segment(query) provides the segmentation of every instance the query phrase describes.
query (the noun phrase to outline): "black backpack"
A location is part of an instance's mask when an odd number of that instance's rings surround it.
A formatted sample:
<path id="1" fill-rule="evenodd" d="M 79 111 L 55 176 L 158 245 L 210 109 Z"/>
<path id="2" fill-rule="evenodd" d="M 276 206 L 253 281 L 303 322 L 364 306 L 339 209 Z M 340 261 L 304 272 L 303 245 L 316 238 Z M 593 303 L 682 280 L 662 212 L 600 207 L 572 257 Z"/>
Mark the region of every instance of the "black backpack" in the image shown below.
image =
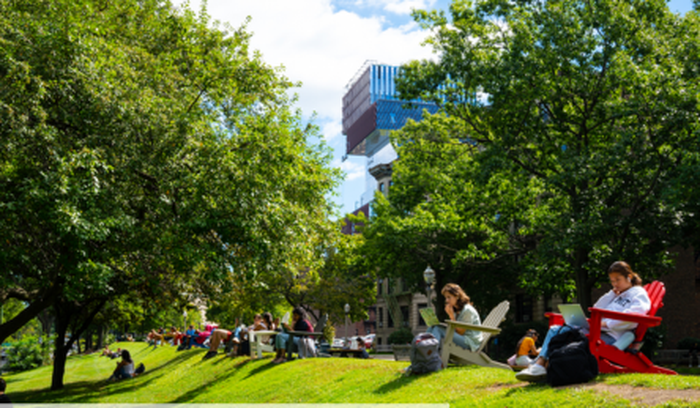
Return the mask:
<path id="1" fill-rule="evenodd" d="M 579 331 L 575 329 L 560 333 L 552 337 L 549 346 L 549 364 L 547 370 L 547 382 L 553 386 L 560 386 L 587 382 L 595 378 L 598 374 L 598 366 L 596 358 L 590 353 L 588 338 Z"/>
<path id="2" fill-rule="evenodd" d="M 439 340 L 429 333 L 420 333 L 414 337 L 411 343 L 410 356 L 411 365 L 408 370 L 409 373 L 414 373 L 419 374 L 437 371 L 443 369 L 442 361 L 439 354 Z"/>

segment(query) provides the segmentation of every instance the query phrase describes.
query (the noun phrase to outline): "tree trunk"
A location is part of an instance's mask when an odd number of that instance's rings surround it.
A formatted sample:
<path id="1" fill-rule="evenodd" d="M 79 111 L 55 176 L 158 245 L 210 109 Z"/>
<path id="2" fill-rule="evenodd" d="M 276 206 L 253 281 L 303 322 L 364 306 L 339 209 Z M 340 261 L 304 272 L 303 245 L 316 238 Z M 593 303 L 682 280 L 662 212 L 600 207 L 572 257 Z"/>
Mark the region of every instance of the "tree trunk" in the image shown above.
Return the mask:
<path id="1" fill-rule="evenodd" d="M 43 297 L 31 303 L 25 309 L 12 319 L 9 320 L 0 325 L 0 345 L 3 341 L 23 327 L 33 319 L 38 316 L 40 312 L 41 312 L 50 306 L 55 296 L 55 290 L 51 290 L 47 293 L 45 293 Z"/>
<path id="2" fill-rule="evenodd" d="M 588 273 L 587 269 L 583 266 L 588 259 L 588 250 L 580 248 L 576 250 L 575 263 L 574 268 L 576 276 L 576 287 L 577 301 L 585 311 L 592 305 L 591 296 L 591 288 L 589 284 Z"/>
<path id="3" fill-rule="evenodd" d="M 66 347 L 65 337 L 68 325 L 69 317 L 61 317 L 60 313 L 57 313 L 56 326 L 56 334 L 54 356 L 54 365 L 52 375 L 52 379 L 51 390 L 58 390 L 63 388 L 63 378 L 65 371 L 65 365 L 67 357 L 67 354 L 69 347 Z"/>
<path id="4" fill-rule="evenodd" d="M 97 343 L 95 349 L 96 350 L 101 350 L 104 346 L 104 338 L 105 330 L 104 326 L 100 325 L 98 328 L 98 332 Z"/>

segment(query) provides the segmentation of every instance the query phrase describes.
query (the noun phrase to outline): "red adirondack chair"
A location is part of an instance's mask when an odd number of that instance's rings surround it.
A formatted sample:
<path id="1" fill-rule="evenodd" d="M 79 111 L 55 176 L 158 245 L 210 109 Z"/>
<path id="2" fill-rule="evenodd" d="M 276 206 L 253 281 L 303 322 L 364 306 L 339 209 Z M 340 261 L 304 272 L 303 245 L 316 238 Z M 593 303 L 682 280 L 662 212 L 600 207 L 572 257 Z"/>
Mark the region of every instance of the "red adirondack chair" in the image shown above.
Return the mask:
<path id="1" fill-rule="evenodd" d="M 598 361 L 600 373 L 656 373 L 676 375 L 675 371 L 654 365 L 644 354 L 636 350 L 634 346 L 640 344 L 648 328 L 658 326 L 662 319 L 656 316 L 656 312 L 663 306 L 663 298 L 665 294 L 665 285 L 659 281 L 654 281 L 644 286 L 651 301 L 651 309 L 647 314 L 623 313 L 596 308 L 588 308 L 592 316 L 588 319 L 590 324 L 589 343 L 591 352 Z M 607 345 L 600 338 L 602 318 L 608 318 L 638 323 L 635 333 L 635 339 L 632 346 L 623 351 L 611 345 Z M 561 325 L 565 322 L 560 314 L 548 313 L 544 315 L 549 318 L 549 325 Z"/>

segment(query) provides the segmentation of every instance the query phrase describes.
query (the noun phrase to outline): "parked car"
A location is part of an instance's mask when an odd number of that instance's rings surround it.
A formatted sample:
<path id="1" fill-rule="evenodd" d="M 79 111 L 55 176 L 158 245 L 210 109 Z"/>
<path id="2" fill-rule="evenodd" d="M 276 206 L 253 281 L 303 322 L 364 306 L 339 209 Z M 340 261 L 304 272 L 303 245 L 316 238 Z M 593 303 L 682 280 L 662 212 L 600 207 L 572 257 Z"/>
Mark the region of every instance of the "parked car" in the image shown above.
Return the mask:
<path id="1" fill-rule="evenodd" d="M 372 348 L 374 340 L 376 336 L 376 334 L 372 333 L 373 334 L 369 334 L 363 337 L 363 339 L 365 343 L 365 347 L 368 349 Z"/>
<path id="2" fill-rule="evenodd" d="M 345 345 L 344 339 L 340 338 L 335 338 L 333 339 L 332 348 L 343 348 Z"/>

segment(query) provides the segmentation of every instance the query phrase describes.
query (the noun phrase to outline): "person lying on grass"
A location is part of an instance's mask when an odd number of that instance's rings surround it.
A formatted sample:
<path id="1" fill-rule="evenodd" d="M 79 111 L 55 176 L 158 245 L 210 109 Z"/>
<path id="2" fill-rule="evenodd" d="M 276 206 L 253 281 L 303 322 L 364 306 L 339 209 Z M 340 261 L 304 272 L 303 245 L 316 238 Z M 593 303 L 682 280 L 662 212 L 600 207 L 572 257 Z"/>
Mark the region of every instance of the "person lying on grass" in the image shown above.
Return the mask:
<path id="1" fill-rule="evenodd" d="M 612 289 L 604 295 L 595 303 L 594 307 L 602 309 L 625 313 L 633 313 L 646 314 L 651 308 L 651 302 L 646 291 L 642 286 L 642 280 L 631 268 L 628 264 L 622 261 L 617 261 L 607 268 Z M 547 373 L 547 367 L 549 358 L 548 347 L 552 337 L 561 332 L 571 330 L 571 326 L 554 326 L 550 327 L 542 345 L 540 353 L 536 361 L 526 369 L 515 375 L 518 380 L 534 382 L 545 380 Z M 637 327 L 637 323 L 604 318 L 601 324 L 601 339 L 607 344 L 613 344 L 625 334 L 632 331 Z"/>

